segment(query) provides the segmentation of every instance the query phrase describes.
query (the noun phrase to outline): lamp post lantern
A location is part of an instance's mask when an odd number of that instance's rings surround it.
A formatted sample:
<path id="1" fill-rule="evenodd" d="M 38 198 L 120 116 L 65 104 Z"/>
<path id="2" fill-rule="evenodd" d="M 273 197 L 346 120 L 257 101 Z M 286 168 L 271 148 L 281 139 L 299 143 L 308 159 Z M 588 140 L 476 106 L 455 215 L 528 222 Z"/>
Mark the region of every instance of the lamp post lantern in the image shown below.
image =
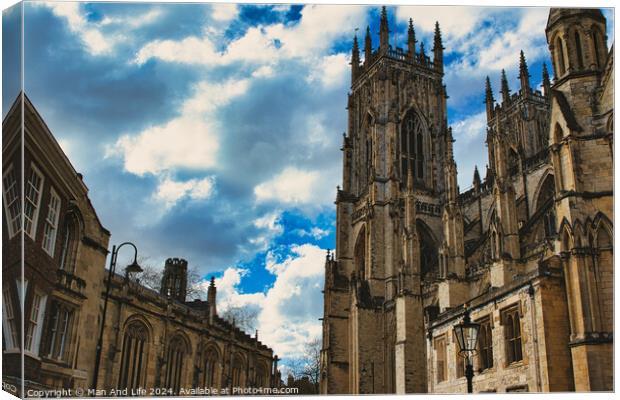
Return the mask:
<path id="1" fill-rule="evenodd" d="M 113 246 L 113 247 L 110 259 L 110 265 L 104 300 L 104 304 L 99 335 L 96 348 L 96 354 L 92 385 L 93 389 L 97 389 L 98 378 L 103 338 L 108 301 L 112 278 L 115 272 L 117 261 L 118 252 L 123 246 L 128 245 L 134 248 L 134 258 L 132 263 L 126 267 L 125 271 L 128 278 L 133 277 L 142 271 L 142 269 L 137 262 L 137 248 L 132 242 L 125 242 L 117 246 Z"/>
<path id="2" fill-rule="evenodd" d="M 473 393 L 473 378 L 474 374 L 472 362 L 472 358 L 476 351 L 480 324 L 471 322 L 469 312 L 466 308 L 462 322 L 454 326 L 454 330 L 459 348 L 459 354 L 464 357 L 466 362 L 465 371 L 465 376 L 467 380 L 467 393 Z"/>

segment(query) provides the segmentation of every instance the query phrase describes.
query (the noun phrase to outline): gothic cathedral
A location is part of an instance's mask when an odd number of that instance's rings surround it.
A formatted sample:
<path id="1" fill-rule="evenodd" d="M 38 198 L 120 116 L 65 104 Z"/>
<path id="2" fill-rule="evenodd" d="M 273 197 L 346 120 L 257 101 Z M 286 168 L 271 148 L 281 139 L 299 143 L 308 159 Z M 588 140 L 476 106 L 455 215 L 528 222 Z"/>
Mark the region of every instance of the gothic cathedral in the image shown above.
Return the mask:
<path id="1" fill-rule="evenodd" d="M 390 46 L 387 10 L 382 8 L 378 49 L 374 48 L 367 28 L 362 61 L 358 41 L 354 38 L 351 61 L 351 89 L 348 99 L 348 132 L 344 135 L 342 188 L 338 188 L 336 250 L 326 258 L 320 393 L 410 393 L 433 392 L 456 393 L 465 391 L 464 364 L 452 330 L 467 310 L 480 327 L 473 384 L 476 392 L 613 390 L 613 49 L 607 50 L 606 21 L 599 9 L 551 9 L 545 30 L 553 63 L 554 79 L 543 67 L 542 92 L 532 87 L 525 54 L 518 55 L 520 88 L 512 94 L 503 71 L 500 82 L 501 102 L 496 103 L 489 77 L 486 82 L 487 141 L 489 162 L 483 180 L 475 169 L 472 188 L 460 193 L 453 153 L 455 142 L 447 118 L 442 38 L 436 23 L 432 50 L 417 42 L 413 24 L 410 19 L 406 50 Z"/>

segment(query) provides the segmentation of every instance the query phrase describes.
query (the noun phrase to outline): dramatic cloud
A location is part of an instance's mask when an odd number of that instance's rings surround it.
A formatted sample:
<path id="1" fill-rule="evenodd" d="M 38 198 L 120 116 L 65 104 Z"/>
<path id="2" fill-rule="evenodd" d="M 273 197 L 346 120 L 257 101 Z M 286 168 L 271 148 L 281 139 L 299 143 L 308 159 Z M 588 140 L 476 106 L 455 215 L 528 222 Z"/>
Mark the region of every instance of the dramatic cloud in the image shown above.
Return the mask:
<path id="1" fill-rule="evenodd" d="M 258 202 L 273 200 L 283 203 L 289 203 L 294 204 L 311 202 L 315 198 L 319 176 L 318 172 L 312 171 L 303 171 L 291 167 L 286 169 L 269 181 L 260 184 L 254 188 L 254 193 Z"/>
<path id="2" fill-rule="evenodd" d="M 184 257 L 204 275 L 218 275 L 218 296 L 221 306 L 253 304 L 260 308 L 259 327 L 261 340 L 274 347 L 281 356 L 294 357 L 308 338 L 320 335 L 320 312 L 324 249 L 335 247 L 335 195 L 342 176 L 342 134 L 347 128 L 347 93 L 350 89 L 350 52 L 353 33 L 369 24 L 375 48 L 378 42 L 379 7 L 357 6 L 107 3 L 25 3 L 24 54 L 27 63 L 25 88 L 28 95 L 89 187 L 89 195 L 102 222 L 112 233 L 112 244 L 131 239 L 156 264 L 170 257 Z M 539 85 L 542 62 L 549 61 L 544 30 L 548 8 L 389 7 L 391 42 L 405 47 L 408 17 L 413 17 L 418 40 L 424 42 L 430 55 L 435 21 L 440 21 L 444 41 L 449 119 L 456 141 L 454 149 L 462 188 L 469 185 L 475 164 L 483 175 L 487 151 L 485 146 L 484 79 L 488 74 L 497 92 L 501 68 L 506 69 L 512 92 L 518 89 L 517 73 L 519 50 L 523 49 L 528 60 L 533 87 Z M 3 45 L 12 55 L 18 54 L 19 25 L 6 12 Z M 3 111 L 7 111 L 19 88 L 4 76 Z M 3 59 L 3 69 L 16 75 L 18 56 Z M 613 33 L 612 9 L 605 12 Z"/>
<path id="3" fill-rule="evenodd" d="M 170 208 L 181 199 L 187 197 L 193 200 L 206 200 L 210 198 L 213 193 L 214 187 L 214 177 L 209 177 L 202 179 L 193 179 L 183 182 L 175 181 L 169 177 L 165 177 L 160 182 L 154 195 L 155 199 L 164 203 L 166 209 Z"/>
<path id="4" fill-rule="evenodd" d="M 304 345 L 312 338 L 319 337 L 321 332 L 322 294 L 324 275 L 325 250 L 313 245 L 305 244 L 292 246 L 288 257 L 278 263 L 272 253 L 268 253 L 266 259 L 266 269 L 276 277 L 273 286 L 264 293 L 242 293 L 239 287 L 244 276 L 248 274 L 247 270 L 232 268 L 227 269 L 221 278 L 215 280 L 218 290 L 218 308 L 224 309 L 230 306 L 255 306 L 259 308 L 258 321 L 261 342 L 270 344 L 278 355 L 293 358 L 302 356 Z"/>
<path id="5" fill-rule="evenodd" d="M 150 127 L 136 135 L 123 135 L 106 154 L 110 157 L 119 154 L 124 158 L 124 166 L 127 171 L 139 175 L 150 173 L 156 174 L 163 171 L 175 168 L 204 169 L 215 167 L 219 145 L 218 127 L 211 113 L 235 97 L 243 94 L 247 89 L 247 81 L 231 81 L 221 84 L 214 84 L 207 82 L 201 82 L 194 88 L 194 95 L 183 104 L 180 116 L 162 125 Z"/>

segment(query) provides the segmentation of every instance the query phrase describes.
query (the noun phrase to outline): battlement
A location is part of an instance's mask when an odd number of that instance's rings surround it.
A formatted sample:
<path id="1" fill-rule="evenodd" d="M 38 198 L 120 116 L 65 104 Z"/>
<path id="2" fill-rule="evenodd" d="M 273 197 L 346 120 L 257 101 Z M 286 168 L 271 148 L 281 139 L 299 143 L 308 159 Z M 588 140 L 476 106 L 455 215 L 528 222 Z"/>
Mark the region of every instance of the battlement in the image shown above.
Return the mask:
<path id="1" fill-rule="evenodd" d="M 512 112 L 515 107 L 525 103 L 531 103 L 539 105 L 549 105 L 548 97 L 538 90 L 525 93 L 523 89 L 518 90 L 520 91 L 511 94 L 508 102 L 499 102 L 494 104 L 492 119 L 505 114 Z"/>
<path id="2" fill-rule="evenodd" d="M 187 265 L 188 263 L 185 259 L 179 258 L 168 258 L 165 262 L 165 266 L 166 268 L 170 267 L 177 268 L 187 269 Z"/>

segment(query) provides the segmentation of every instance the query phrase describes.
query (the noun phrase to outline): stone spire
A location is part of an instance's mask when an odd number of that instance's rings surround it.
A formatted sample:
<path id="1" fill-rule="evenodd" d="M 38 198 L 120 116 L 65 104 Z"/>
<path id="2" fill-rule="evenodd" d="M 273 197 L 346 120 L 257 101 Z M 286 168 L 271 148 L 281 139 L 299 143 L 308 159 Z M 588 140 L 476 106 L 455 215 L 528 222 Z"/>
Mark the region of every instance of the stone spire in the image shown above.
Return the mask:
<path id="1" fill-rule="evenodd" d="M 524 53 L 521 49 L 520 55 L 519 70 L 519 75 L 522 93 L 527 93 L 531 90 L 530 86 L 529 77 L 530 77 L 527 64 L 525 58 Z"/>
<path id="2" fill-rule="evenodd" d="M 542 74 L 542 80 L 544 92 L 544 95 L 548 97 L 550 94 L 550 87 L 551 85 L 548 72 L 546 65 L 546 63 L 543 63 Z"/>
<path id="3" fill-rule="evenodd" d="M 372 42 L 371 37 L 370 30 L 369 26 L 367 26 L 365 40 L 365 46 L 364 50 L 365 54 L 365 59 L 364 63 L 365 65 L 369 65 L 372 55 Z"/>
<path id="4" fill-rule="evenodd" d="M 502 69 L 501 76 L 501 84 L 502 102 L 504 103 L 508 103 L 510 99 L 510 92 L 507 79 L 506 74 L 504 69 Z"/>
<path id="5" fill-rule="evenodd" d="M 426 60 L 425 61 L 426 56 L 424 46 L 424 42 L 421 42 L 420 47 L 420 61 L 423 65 L 424 64 Z"/>
<path id="6" fill-rule="evenodd" d="M 211 322 L 216 315 L 217 315 L 216 306 L 216 292 L 215 279 L 212 275 L 210 282 L 210 284 L 207 291 L 207 301 L 209 308 L 209 315 Z"/>
<path id="7" fill-rule="evenodd" d="M 352 83 L 356 80 L 359 74 L 360 61 L 359 44 L 358 46 L 357 34 L 355 34 L 353 41 L 351 61 L 352 70 Z"/>
<path id="8" fill-rule="evenodd" d="M 407 43 L 408 47 L 408 56 L 412 61 L 415 57 L 416 45 L 415 32 L 412 19 L 410 17 L 409 21 L 408 34 L 408 39 Z"/>
<path id="9" fill-rule="evenodd" d="M 439 71 L 443 71 L 443 52 L 444 48 L 442 44 L 441 32 L 438 21 L 435 25 L 434 40 L 434 45 L 433 49 L 434 55 L 434 62 L 435 66 Z"/>
<path id="10" fill-rule="evenodd" d="M 388 23 L 387 10 L 384 5 L 381 12 L 380 27 L 380 33 L 379 31 L 380 39 L 380 51 L 387 51 L 389 44 L 389 30 Z"/>
<path id="11" fill-rule="evenodd" d="M 485 100 L 487 116 L 487 121 L 491 120 L 493 116 L 493 111 L 495 102 L 490 81 L 489 76 L 486 77 L 485 90 Z"/>
<path id="12" fill-rule="evenodd" d="M 473 179 L 473 183 L 474 187 L 479 187 L 481 182 L 481 180 L 480 175 L 476 164 L 474 171 Z"/>

